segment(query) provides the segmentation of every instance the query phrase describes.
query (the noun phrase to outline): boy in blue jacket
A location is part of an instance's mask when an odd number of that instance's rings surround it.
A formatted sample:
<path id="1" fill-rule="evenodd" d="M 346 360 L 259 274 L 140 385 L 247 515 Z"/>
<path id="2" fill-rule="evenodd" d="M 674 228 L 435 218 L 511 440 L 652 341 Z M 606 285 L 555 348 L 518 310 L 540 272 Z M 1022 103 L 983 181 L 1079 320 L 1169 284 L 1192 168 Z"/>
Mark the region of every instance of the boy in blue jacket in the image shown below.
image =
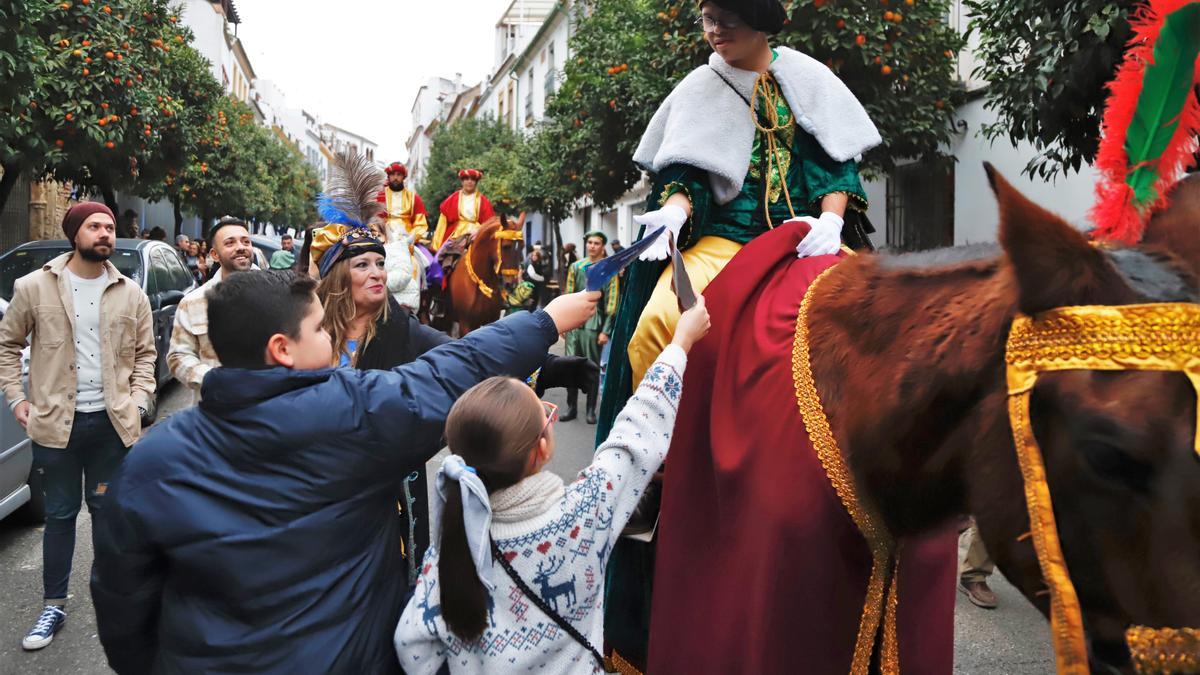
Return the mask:
<path id="1" fill-rule="evenodd" d="M 400 673 L 391 641 L 408 585 L 400 552 L 402 529 L 396 506 L 404 476 L 430 459 L 440 448 L 445 417 L 459 394 L 492 375 L 524 377 L 541 365 L 560 333 L 581 326 L 595 310 L 598 293 L 563 295 L 539 312 L 515 315 L 432 350 L 414 362 L 391 370 L 330 369 L 332 349 L 312 279 L 285 270 L 236 274 L 208 293 L 210 338 L 223 366 L 205 376 L 200 407 L 179 412 L 152 429 L 129 453 L 96 517 L 96 557 L 91 584 L 100 637 L 110 664 L 119 673 L 253 672 L 258 673 Z"/>

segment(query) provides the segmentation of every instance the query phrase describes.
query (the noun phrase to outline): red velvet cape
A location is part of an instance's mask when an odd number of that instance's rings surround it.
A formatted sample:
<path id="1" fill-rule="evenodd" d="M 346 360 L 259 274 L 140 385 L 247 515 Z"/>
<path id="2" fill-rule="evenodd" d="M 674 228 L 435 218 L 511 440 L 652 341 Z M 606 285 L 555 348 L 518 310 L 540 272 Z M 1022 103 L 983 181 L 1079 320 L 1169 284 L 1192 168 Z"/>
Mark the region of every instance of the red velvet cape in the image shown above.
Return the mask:
<path id="1" fill-rule="evenodd" d="M 797 315 L 805 290 L 818 274 L 839 260 L 835 255 L 797 260 L 794 250 L 808 226 L 792 223 L 757 238 L 740 251 L 704 293 L 712 319 L 713 331 L 691 351 L 679 414 L 667 466 L 657 543 L 648 673 L 798 673 L 844 675 L 849 672 L 871 567 L 869 549 L 829 482 L 808 437 L 798 407 L 793 380 L 792 353 Z M 927 674 L 952 673 L 956 547 L 952 529 L 901 543 L 897 623 L 901 672 Z"/>
<path id="2" fill-rule="evenodd" d="M 454 230 L 457 226 L 459 218 L 458 202 L 461 191 L 455 191 L 443 201 L 440 207 L 440 212 L 447 220 L 447 226 L 444 241 L 452 239 Z M 480 204 L 477 219 L 479 223 L 485 223 L 495 216 L 494 208 L 486 196 L 480 193 Z M 436 228 L 436 223 L 431 225 Z"/>

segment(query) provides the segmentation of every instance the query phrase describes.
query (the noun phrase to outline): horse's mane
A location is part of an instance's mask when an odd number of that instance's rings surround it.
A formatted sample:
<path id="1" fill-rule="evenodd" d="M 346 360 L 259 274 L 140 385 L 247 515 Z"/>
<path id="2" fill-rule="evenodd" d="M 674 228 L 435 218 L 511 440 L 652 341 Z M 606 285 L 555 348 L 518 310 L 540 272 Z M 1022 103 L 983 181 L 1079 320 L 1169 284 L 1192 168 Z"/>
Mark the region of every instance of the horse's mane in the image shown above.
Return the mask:
<path id="1" fill-rule="evenodd" d="M 1163 252 L 1154 249 L 1124 248 L 1105 251 L 1107 257 L 1130 287 L 1147 299 L 1164 302 L 1200 302 L 1196 281 Z M 941 276 L 958 272 L 983 273 L 999 271 L 1004 252 L 998 244 L 972 244 L 911 253 L 882 254 L 877 257 L 879 268 L 884 272 L 920 277 Z"/>

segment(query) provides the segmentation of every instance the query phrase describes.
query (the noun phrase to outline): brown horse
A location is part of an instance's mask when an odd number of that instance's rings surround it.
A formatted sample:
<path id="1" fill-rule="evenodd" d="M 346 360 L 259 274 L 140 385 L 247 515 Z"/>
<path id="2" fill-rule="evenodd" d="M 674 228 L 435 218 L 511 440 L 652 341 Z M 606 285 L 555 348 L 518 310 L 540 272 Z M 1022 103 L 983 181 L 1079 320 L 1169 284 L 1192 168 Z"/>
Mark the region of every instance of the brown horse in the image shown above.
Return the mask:
<path id="1" fill-rule="evenodd" d="M 521 239 L 525 216 L 523 212 L 511 229 L 505 216 L 498 216 L 481 225 L 463 256 L 446 279 L 446 294 L 448 305 L 444 325 L 438 328 L 448 331 L 457 321 L 460 336 L 501 318 L 504 294 L 519 280 L 521 262 L 523 253 Z"/>
<path id="2" fill-rule="evenodd" d="M 1046 585 L 1027 534 L 1030 528 L 1006 405 L 1004 342 L 1016 311 L 1032 315 L 1055 307 L 1198 300 L 1200 179 L 1181 188 L 1173 208 L 1149 226 L 1145 246 L 1109 252 L 1099 250 L 1063 221 L 1029 201 L 988 168 L 1000 208 L 1003 257 L 937 265 L 937 256 L 859 257 L 837 267 L 815 297 L 811 316 L 813 369 L 821 394 L 856 480 L 878 505 L 889 531 L 898 537 L 924 532 L 958 513 L 975 513 L 982 539 L 1001 570 L 1043 614 L 1049 611 Z M 1068 371 L 1044 374 L 1034 392 L 1032 418 L 1044 454 L 1065 558 L 1079 595 L 1095 658 L 1122 669 L 1129 664 L 1123 636 L 1128 625 L 1200 627 L 1200 465 L 1192 449 L 1196 419 L 1195 391 L 1182 373 Z M 869 408 L 849 404 L 857 400 L 873 400 Z"/>
<path id="3" fill-rule="evenodd" d="M 1047 586 L 1029 535 L 1031 527 L 1007 404 L 1005 347 L 1014 317 L 1068 306 L 1200 301 L 1200 176 L 1177 187 L 1171 208 L 1150 222 L 1141 246 L 1111 250 L 1098 248 L 1065 222 L 1028 200 L 988 166 L 988 176 L 1000 206 L 1000 246 L 963 247 L 925 253 L 853 257 L 833 266 L 812 292 L 808 316 L 811 377 L 857 491 L 901 548 L 942 530 L 962 514 L 974 514 L 987 549 L 1007 578 L 1044 614 L 1051 612 Z M 1070 370 L 1043 374 L 1032 392 L 1031 420 L 1043 455 L 1063 556 L 1079 598 L 1093 673 L 1133 672 L 1124 632 L 1129 626 L 1200 628 L 1200 463 L 1194 450 L 1197 403 L 1194 388 L 1182 372 Z M 804 581 L 782 581 L 787 592 L 753 577 L 779 580 L 805 556 L 831 555 L 836 543 L 806 539 L 793 513 L 806 498 L 784 470 L 774 484 L 743 485 L 755 462 L 795 465 L 795 448 L 771 449 L 758 426 L 784 425 L 777 438 L 799 437 L 806 428 L 794 409 L 761 425 L 737 424 L 722 449 L 679 446 L 706 437 L 717 425 L 677 426 L 675 454 L 701 458 L 668 461 L 651 630 L 651 669 L 666 672 L 688 663 L 694 672 L 712 672 L 740 659 L 738 622 L 756 616 L 697 617 L 696 607 L 715 598 L 737 597 L 728 607 L 791 608 L 792 640 L 778 644 L 779 654 L 755 662 L 781 664 L 804 653 L 806 626 L 834 621 L 831 607 L 805 607 L 800 598 L 826 597 Z M 749 307 L 742 316 L 757 319 L 713 345 L 714 391 L 742 379 L 790 383 L 795 354 L 763 356 L 761 371 L 736 373 L 726 354 L 770 336 L 769 322 L 796 322 L 796 302 L 782 290 L 780 306 Z M 921 600 L 905 590 L 901 565 L 901 629 L 900 664 L 905 662 L 904 632 L 947 628 L 951 604 L 942 603 L 927 626 L 912 626 L 902 612 Z M 721 407 L 733 398 L 713 398 L 711 414 L 737 417 L 778 410 L 767 403 L 749 411 Z M 679 419 L 711 412 L 688 404 L 708 395 L 686 386 Z M 715 667 L 713 643 L 731 632 L 732 658 Z M 713 531 L 730 550 L 745 540 L 758 549 L 725 554 L 712 548 Z M 702 485 L 687 498 L 669 494 L 695 479 Z M 841 613 L 847 631 L 859 627 L 858 612 Z M 719 276 L 710 288 L 714 297 L 737 298 L 725 292 Z M 747 507 L 738 503 L 763 491 L 773 496 Z M 952 595 L 952 577 L 930 587 Z M 737 512 L 749 512 L 751 521 L 730 520 Z M 712 301 L 715 328 L 722 310 Z M 683 512 L 701 514 L 691 526 Z M 757 582 L 761 596 L 748 597 Z"/>

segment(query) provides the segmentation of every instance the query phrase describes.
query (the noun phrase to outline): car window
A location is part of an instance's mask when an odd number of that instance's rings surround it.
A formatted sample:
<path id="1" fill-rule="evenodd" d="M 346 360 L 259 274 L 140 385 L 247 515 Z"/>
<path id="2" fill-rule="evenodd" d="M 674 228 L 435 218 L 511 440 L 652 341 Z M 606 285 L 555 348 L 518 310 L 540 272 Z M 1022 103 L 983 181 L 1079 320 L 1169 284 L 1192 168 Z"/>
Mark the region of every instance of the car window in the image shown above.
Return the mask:
<path id="1" fill-rule="evenodd" d="M 7 301 L 11 301 L 16 280 L 41 267 L 56 257 L 70 250 L 65 244 L 61 247 L 24 249 L 15 250 L 0 258 L 0 297 Z M 140 285 L 142 278 L 142 266 L 140 256 L 136 250 L 116 249 L 109 260 L 124 275 L 130 278 Z"/>
<path id="2" fill-rule="evenodd" d="M 175 281 L 166 256 L 161 248 L 157 248 L 151 252 L 151 264 L 149 280 L 153 285 L 152 291 L 149 283 L 147 286 L 147 295 L 172 290 L 175 286 Z"/>
<path id="3" fill-rule="evenodd" d="M 194 279 L 175 251 L 168 251 L 161 249 L 166 265 L 170 272 L 172 277 L 171 288 L 185 292 L 192 286 Z"/>

